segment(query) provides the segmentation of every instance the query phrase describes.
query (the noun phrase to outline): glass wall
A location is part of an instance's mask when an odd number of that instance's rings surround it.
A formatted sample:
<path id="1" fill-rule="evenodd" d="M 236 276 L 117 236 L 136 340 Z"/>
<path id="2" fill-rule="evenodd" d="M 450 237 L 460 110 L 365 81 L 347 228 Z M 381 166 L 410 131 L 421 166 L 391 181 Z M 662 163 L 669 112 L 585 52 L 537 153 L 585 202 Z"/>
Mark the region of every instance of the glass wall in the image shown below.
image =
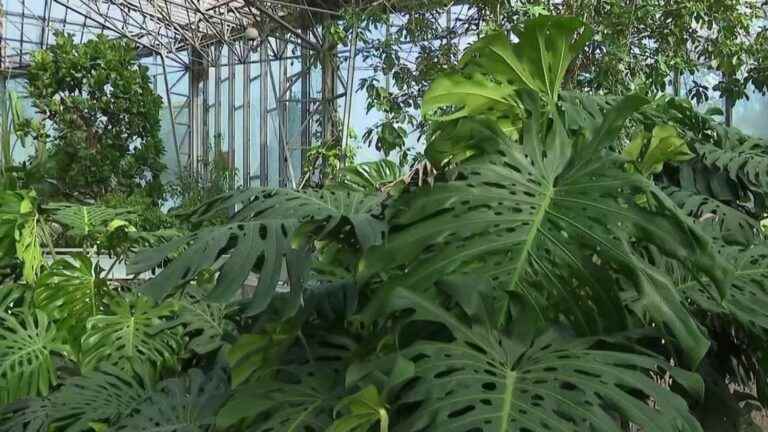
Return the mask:
<path id="1" fill-rule="evenodd" d="M 245 185 L 292 186 L 300 182 L 302 148 L 308 146 L 307 131 L 316 127 L 316 122 L 308 121 L 302 114 L 302 84 L 311 89 L 314 73 L 302 73 L 301 50 L 281 42 L 270 41 L 270 46 L 262 48 L 252 47 L 247 49 L 247 63 L 235 63 L 230 47 L 221 47 L 218 51 L 217 65 L 203 69 L 206 75 L 199 78 L 203 81 L 199 95 L 201 109 L 200 113 L 202 125 L 198 142 L 202 147 L 199 152 L 198 163 L 212 163 L 215 157 L 226 161 L 237 174 L 236 185 L 241 186 Z M 268 49 L 265 58 L 260 49 Z"/>

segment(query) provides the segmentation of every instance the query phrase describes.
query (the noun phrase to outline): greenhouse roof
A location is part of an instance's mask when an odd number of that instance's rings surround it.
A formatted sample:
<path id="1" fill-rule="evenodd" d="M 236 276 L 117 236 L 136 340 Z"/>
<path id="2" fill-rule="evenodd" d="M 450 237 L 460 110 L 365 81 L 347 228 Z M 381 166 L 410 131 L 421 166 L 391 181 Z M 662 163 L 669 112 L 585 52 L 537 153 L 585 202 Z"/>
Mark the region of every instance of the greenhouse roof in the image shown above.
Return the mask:
<path id="1" fill-rule="evenodd" d="M 337 14 L 344 5 L 341 1 L 303 0 L 4 0 L 7 17 L 3 36 L 4 42 L 3 67 L 12 69 L 23 68 L 29 61 L 30 54 L 52 42 L 52 31 L 61 30 L 74 34 L 76 39 L 85 40 L 99 33 L 126 37 L 134 41 L 147 53 L 160 53 L 180 64 L 188 63 L 186 51 L 193 50 L 210 63 L 215 61 L 208 50 L 222 42 L 230 47 L 238 60 L 246 57 L 248 46 L 258 42 L 262 34 L 268 34 L 272 37 L 283 35 L 294 43 L 311 49 L 319 46 L 316 37 L 305 29 L 321 16 Z M 245 36 L 247 28 L 249 39 Z"/>

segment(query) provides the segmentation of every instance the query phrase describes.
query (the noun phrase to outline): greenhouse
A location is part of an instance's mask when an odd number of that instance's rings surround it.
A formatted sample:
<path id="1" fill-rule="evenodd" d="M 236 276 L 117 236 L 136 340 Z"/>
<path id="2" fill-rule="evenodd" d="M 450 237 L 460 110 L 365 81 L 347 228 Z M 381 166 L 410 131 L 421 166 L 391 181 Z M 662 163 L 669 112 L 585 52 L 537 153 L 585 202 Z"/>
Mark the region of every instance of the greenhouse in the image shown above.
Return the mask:
<path id="1" fill-rule="evenodd" d="M 0 432 L 178 431 L 183 432 L 768 432 L 768 4 L 746 0 L 3 0 L 0 14 Z"/>

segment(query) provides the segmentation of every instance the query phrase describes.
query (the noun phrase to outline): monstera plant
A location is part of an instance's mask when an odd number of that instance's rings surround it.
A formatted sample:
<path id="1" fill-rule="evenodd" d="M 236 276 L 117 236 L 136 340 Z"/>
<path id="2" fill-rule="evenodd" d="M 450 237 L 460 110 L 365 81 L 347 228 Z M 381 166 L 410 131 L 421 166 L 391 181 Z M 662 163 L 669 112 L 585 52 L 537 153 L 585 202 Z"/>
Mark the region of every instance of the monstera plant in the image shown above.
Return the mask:
<path id="1" fill-rule="evenodd" d="M 193 232 L 133 256 L 133 272 L 160 271 L 137 288 L 96 285 L 78 265 L 56 267 L 41 277 L 39 291 L 30 297 L 17 287 L 1 293 L 3 335 L 23 328 L 24 339 L 12 336 L 0 342 L 0 388 L 7 404 L 0 412 L 0 431 L 156 430 L 294 432 L 484 432 L 619 431 L 706 432 L 750 430 L 749 408 L 767 402 L 764 350 L 768 316 L 767 246 L 749 216 L 712 196 L 694 206 L 678 180 L 693 163 L 718 168 L 700 149 L 710 133 L 661 114 L 669 102 L 640 96 L 606 97 L 561 90 L 570 63 L 589 41 L 590 31 L 574 17 L 540 17 L 525 24 L 512 43 L 504 34 L 490 33 L 471 46 L 454 72 L 437 78 L 426 96 L 424 114 L 432 123 L 425 155 L 437 172 L 431 184 L 410 184 L 386 162 L 348 170 L 340 180 L 320 190 L 253 189 L 225 194 L 186 214 Z M 77 328 L 77 343 L 56 334 L 58 329 Z M 78 364 L 77 373 L 67 376 L 65 367 L 48 359 Z M 51 287 L 67 274 L 75 278 L 56 293 Z M 227 224 L 211 224 L 224 210 L 232 214 Z M 75 314 L 64 316 L 55 307 L 71 307 Z M 22 352 L 36 361 L 18 361 Z"/>

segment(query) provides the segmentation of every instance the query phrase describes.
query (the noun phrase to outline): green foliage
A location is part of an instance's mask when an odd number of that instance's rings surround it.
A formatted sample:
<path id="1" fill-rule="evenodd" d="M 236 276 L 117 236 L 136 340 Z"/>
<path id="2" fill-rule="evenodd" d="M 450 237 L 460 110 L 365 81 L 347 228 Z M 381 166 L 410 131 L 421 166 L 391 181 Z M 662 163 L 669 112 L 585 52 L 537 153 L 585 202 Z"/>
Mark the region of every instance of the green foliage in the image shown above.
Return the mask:
<path id="1" fill-rule="evenodd" d="M 85 333 L 82 338 L 82 367 L 87 370 L 93 369 L 102 364 L 111 364 L 126 370 L 133 368 L 141 370 L 148 369 L 160 370 L 164 367 L 174 367 L 177 362 L 181 339 L 176 331 L 162 329 L 163 321 L 174 313 L 174 306 L 169 303 L 156 305 L 150 299 L 140 296 L 116 296 L 109 300 L 109 313 L 88 319 Z"/>
<path id="2" fill-rule="evenodd" d="M 543 17 L 528 21 L 518 36 L 519 42 L 512 44 L 504 33 L 495 33 L 480 39 L 470 47 L 462 57 L 460 72 L 441 75 L 430 86 L 424 97 L 423 112 L 428 116 L 436 111 L 449 109 L 448 115 L 437 117 L 446 120 L 470 116 L 484 115 L 489 116 L 491 112 L 505 131 L 514 128 L 519 116 L 517 92 L 520 88 L 534 90 L 550 104 L 556 103 L 566 70 L 571 61 L 584 47 L 591 36 L 591 30 L 585 29 L 582 22 L 566 17 Z"/>
<path id="3" fill-rule="evenodd" d="M 98 199 L 112 192 L 140 192 L 155 200 L 161 198 L 164 189 L 159 177 L 165 168 L 162 159 L 164 149 L 159 135 L 162 100 L 154 91 L 146 68 L 138 63 L 135 49 L 130 42 L 99 36 L 82 44 L 76 44 L 71 36 L 58 33 L 54 44 L 44 50 L 36 51 L 27 72 L 27 91 L 36 109 L 50 129 L 48 140 L 52 172 L 48 173 L 59 185 L 62 190 L 80 197 Z"/>
<path id="4" fill-rule="evenodd" d="M 668 185 L 664 190 L 673 202 L 680 207 L 682 211 L 691 217 L 702 220 L 715 222 L 720 238 L 726 243 L 747 246 L 762 236 L 762 230 L 758 221 L 753 219 L 748 215 L 713 198 L 684 190 Z"/>
<path id="5" fill-rule="evenodd" d="M 370 430 L 372 426 L 378 423 L 380 432 L 387 432 L 389 420 L 385 404 L 382 400 L 377 388 L 373 386 L 369 386 L 355 394 L 347 397 L 340 401 L 336 406 L 335 413 L 342 411 L 348 411 L 345 415 L 335 420 L 333 424 L 328 428 L 328 432 L 364 432 Z"/>
<path id="6" fill-rule="evenodd" d="M 404 177 L 403 171 L 397 163 L 387 159 L 383 159 L 375 162 L 367 162 L 345 167 L 341 170 L 334 183 L 345 188 L 362 192 L 369 192 L 380 191 L 385 188 L 393 185 Z"/>
<path id="7" fill-rule="evenodd" d="M 22 313 L 17 316 L 0 313 L 0 403 L 7 403 L 27 396 L 46 395 L 57 382 L 53 357 L 53 353 L 68 354 L 68 348 L 57 341 L 57 332 L 55 326 L 41 310 L 33 313 Z"/>
<path id="8" fill-rule="evenodd" d="M 29 283 L 34 283 L 37 277 L 43 261 L 39 238 L 39 217 L 36 206 L 37 198 L 35 192 L 15 191 L 0 191 L 0 256 L 3 260 L 16 259 L 22 263 L 22 278 Z"/>
<path id="9" fill-rule="evenodd" d="M 64 234 L 70 237 L 75 241 L 87 247 L 96 242 L 110 230 L 115 230 L 116 225 L 125 226 L 126 220 L 134 217 L 130 209 L 117 209 L 105 207 L 98 205 L 77 205 L 66 203 L 55 203 L 48 207 L 52 212 L 52 220 L 65 228 Z"/>
<path id="10" fill-rule="evenodd" d="M 158 385 L 158 389 L 133 410 L 126 414 L 122 420 L 114 427 L 114 431 L 165 431 L 174 430 L 196 432 L 205 432 L 212 431 L 216 420 L 216 414 L 228 395 L 228 388 L 225 375 L 219 370 L 206 375 L 197 369 L 192 369 L 184 376 L 164 381 Z"/>
<path id="11" fill-rule="evenodd" d="M 647 177 L 661 172 L 665 162 L 680 162 L 688 160 L 694 157 L 685 142 L 679 137 L 675 128 L 668 125 L 660 125 L 655 127 L 651 133 L 638 132 L 632 139 L 629 145 L 624 150 L 623 155 L 633 162 L 633 167 L 642 175 Z"/>
<path id="12" fill-rule="evenodd" d="M 38 280 L 34 294 L 35 305 L 49 316 L 51 320 L 55 321 L 58 329 L 68 336 L 70 345 L 78 347 L 80 338 L 85 331 L 86 325 L 89 319 L 101 314 L 106 310 L 105 299 L 108 288 L 105 280 L 98 277 L 97 270 L 92 262 L 86 255 L 73 255 L 73 261 L 64 258 L 54 261 Z"/>
<path id="13" fill-rule="evenodd" d="M 625 172 L 621 157 L 601 152 L 615 140 L 625 118 L 644 103 L 640 98 L 629 97 L 616 105 L 611 113 L 595 130 L 585 133 L 593 139 L 585 141 L 569 139 L 557 116 L 552 118 L 553 126 L 547 130 L 540 130 L 542 119 L 537 102 L 526 103 L 533 115 L 526 124 L 519 142 L 512 142 L 500 133 L 487 132 L 483 135 L 496 137 L 487 152 L 464 162 L 448 175 L 456 180 L 402 194 L 391 208 L 390 222 L 393 226 L 386 247 L 371 250 L 361 263 L 363 278 L 394 265 L 407 264 L 405 274 L 393 283 L 415 289 L 452 274 L 480 273 L 498 285 L 500 289 L 519 291 L 541 303 L 551 302 L 551 298 L 571 286 L 573 277 L 581 273 L 589 279 L 587 264 L 598 250 L 602 264 L 597 271 L 612 272 L 627 278 L 644 299 L 643 312 L 660 324 L 664 323 L 687 351 L 689 360 L 695 365 L 707 350 L 708 340 L 684 309 L 670 282 L 644 264 L 631 245 L 636 238 L 653 245 L 676 259 L 689 262 L 698 271 L 711 276 L 723 293 L 727 286 L 728 266 L 714 255 L 706 239 L 692 224 L 681 217 L 664 196 L 640 176 Z M 572 325 L 585 331 L 607 324 L 605 317 L 591 316 L 593 298 L 587 298 L 585 306 L 572 308 Z M 634 203 L 634 196 L 642 193 L 653 194 L 656 209 L 651 211 Z M 597 282 L 588 280 L 580 291 L 594 297 Z"/>
<path id="14" fill-rule="evenodd" d="M 321 190 L 300 192 L 278 189 L 253 189 L 220 197 L 199 208 L 192 216 L 192 222 L 203 222 L 220 211 L 237 205 L 239 209 L 231 218 L 229 224 L 205 228 L 139 255 L 132 261 L 129 271 L 136 273 L 151 269 L 173 254 L 180 252 L 179 256 L 159 275 L 148 282 L 143 289 L 145 293 L 158 300 L 213 266 L 225 254 L 215 285 L 207 297 L 214 301 L 223 301 L 231 298 L 240 288 L 253 269 L 262 274 L 248 304 L 247 313 L 254 314 L 263 311 L 271 301 L 285 261 L 290 274 L 300 275 L 303 271 L 302 250 L 291 247 L 301 240 L 301 233 L 315 231 L 321 235 L 332 231 L 345 232 L 362 248 L 381 242 L 386 225 L 374 216 L 381 203 L 382 196 L 352 191 Z"/>
<path id="15" fill-rule="evenodd" d="M 176 210 L 181 212 L 192 210 L 206 202 L 225 193 L 234 191 L 238 173 L 230 165 L 227 153 L 219 151 L 214 153 L 214 146 L 209 146 L 208 153 L 212 155 L 210 161 L 197 168 L 183 167 L 176 180 L 168 186 L 169 198 L 176 202 Z M 226 212 L 211 222 L 220 223 L 226 220 Z M 220 142 L 216 144 L 216 148 L 220 148 Z M 221 141 L 219 136 L 216 141 Z"/>
<path id="16" fill-rule="evenodd" d="M 61 389 L 51 396 L 49 409 L 47 415 L 49 422 L 69 432 L 90 431 L 92 422 L 111 422 L 131 412 L 152 393 L 152 385 L 138 374 L 127 373 L 111 366 L 102 366 L 98 370 L 86 372 L 83 376 L 70 378 L 64 384 Z"/>
<path id="17" fill-rule="evenodd" d="M 308 150 L 304 167 L 306 173 L 306 178 L 302 183 L 309 181 L 311 176 L 316 177 L 314 183 L 320 184 L 341 174 L 344 165 L 348 161 L 354 161 L 356 157 L 355 147 L 351 145 L 342 150 L 340 142 L 332 141 L 313 146 Z"/>
<path id="18" fill-rule="evenodd" d="M 422 402 L 421 408 L 404 422 L 403 430 L 421 430 L 426 427 L 447 432 L 463 432 L 470 426 L 480 431 L 580 431 L 587 425 L 594 431 L 616 431 L 616 425 L 612 414 L 618 414 L 645 430 L 664 431 L 696 431 L 701 430 L 682 398 L 656 385 L 649 376 L 649 372 L 667 371 L 680 383 L 696 394 L 703 394 L 702 381 L 693 374 L 671 367 L 662 359 L 637 354 L 595 349 L 597 340 L 589 339 L 564 340 L 548 334 L 532 341 L 518 333 L 515 339 L 481 324 L 469 326 L 459 321 L 449 312 L 436 306 L 432 300 L 403 289 L 397 289 L 392 302 L 394 308 L 415 308 L 414 319 L 440 322 L 449 328 L 455 339 L 449 343 L 428 341 L 418 342 L 401 353 L 415 363 L 417 382 L 402 395 L 403 402 Z M 645 393 L 665 409 L 658 411 L 636 396 L 637 392 Z M 480 320 L 488 323 L 491 317 L 481 315 Z"/>
<path id="19" fill-rule="evenodd" d="M 311 431 L 321 431 L 332 422 L 334 406 L 340 401 L 342 396 L 340 392 L 342 381 L 336 364 L 318 364 L 305 367 L 294 367 L 276 372 L 278 377 L 256 380 L 236 391 L 218 415 L 218 426 L 226 428 L 241 422 L 249 426 L 248 430 L 257 432 L 282 431 L 288 432 Z"/>
<path id="20" fill-rule="evenodd" d="M 50 404 L 47 399 L 35 398 L 29 399 L 22 399 L 4 406 L 0 410 L 0 431 L 5 432 L 49 432 L 48 412 L 50 408 Z"/>
<path id="21" fill-rule="evenodd" d="M 231 373 L 231 380 L 233 388 L 237 387 L 251 377 L 263 374 L 265 369 L 278 362 L 281 354 L 294 342 L 297 335 L 297 329 L 290 323 L 282 323 L 273 328 L 268 326 L 258 333 L 241 334 L 228 350 L 226 354 L 227 360 Z"/>
<path id="22" fill-rule="evenodd" d="M 166 324 L 169 328 L 176 325 L 181 325 L 189 347 L 195 354 L 204 354 L 218 350 L 224 343 L 224 337 L 235 333 L 235 324 L 228 319 L 227 315 L 231 308 L 227 305 L 223 304 L 212 303 L 205 300 L 205 294 L 202 290 L 188 288 L 177 302 L 178 316 L 176 320 Z"/>
<path id="23" fill-rule="evenodd" d="M 576 19 L 541 17 L 515 32 L 517 43 L 504 42 L 496 31 L 470 48 L 463 67 L 494 66 L 493 74 L 479 74 L 474 84 L 511 87 L 503 103 L 432 124 L 424 154 L 435 170 L 428 185 L 414 181 L 386 161 L 345 168 L 322 190 L 255 189 L 225 193 L 183 213 L 191 233 L 136 255 L 131 270 L 141 272 L 161 267 L 160 273 L 140 286 L 152 299 L 136 293 L 131 285 L 112 285 L 106 301 L 93 311 L 95 272 L 89 262 L 53 263 L 35 289 L 20 284 L 0 287 L 6 332 L 0 344 L 0 379 L 23 383 L 26 390 L 4 396 L 9 403 L 0 409 L 0 431 L 136 430 L 349 432 L 430 431 L 483 432 L 617 431 L 720 432 L 748 430 L 748 407 L 768 404 L 768 380 L 765 373 L 768 294 L 765 271 L 768 251 L 753 213 L 761 214 L 759 198 L 760 184 L 738 165 L 735 175 L 705 160 L 703 149 L 725 137 L 716 123 L 674 99 L 600 96 L 560 90 L 588 33 Z M 31 346 L 46 361 L 25 372 L 4 359 Z M 732 196 L 726 200 L 688 179 L 711 172 Z M 28 386 L 23 374 L 62 378 L 63 386 L 45 378 L 46 390 Z M 500 1 L 481 3 L 501 27 L 505 20 Z M 51 312 L 44 336 L 25 337 L 45 315 L 41 308 Z M 438 114 L 450 116 L 460 98 L 451 99 Z M 83 337 L 72 323 L 86 321 Z"/>

